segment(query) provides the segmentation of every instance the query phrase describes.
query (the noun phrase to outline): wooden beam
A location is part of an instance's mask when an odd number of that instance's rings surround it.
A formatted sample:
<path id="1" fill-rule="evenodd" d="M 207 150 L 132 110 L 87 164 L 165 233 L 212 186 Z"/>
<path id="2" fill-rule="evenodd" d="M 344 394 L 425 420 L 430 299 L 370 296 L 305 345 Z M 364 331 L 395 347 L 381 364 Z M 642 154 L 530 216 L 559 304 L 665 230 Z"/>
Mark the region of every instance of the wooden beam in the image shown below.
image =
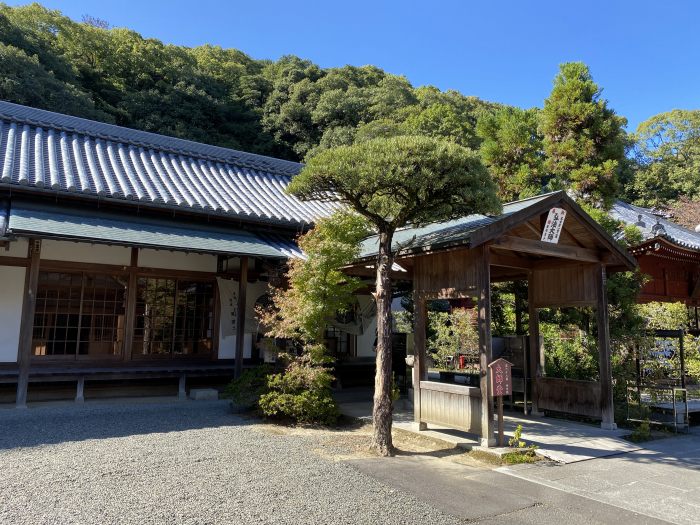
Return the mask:
<path id="1" fill-rule="evenodd" d="M 481 407 L 481 446 L 489 447 L 495 446 L 496 442 L 494 435 L 494 405 L 489 378 L 489 370 L 488 366 L 493 360 L 491 329 L 491 305 L 490 282 L 490 251 L 489 246 L 483 244 L 480 248 L 480 256 L 477 261 L 478 324 L 479 338 L 480 373 Z"/>
<path id="2" fill-rule="evenodd" d="M 532 270 L 543 270 L 564 268 L 579 267 L 585 267 L 596 263 L 583 262 L 576 260 L 548 259 L 542 259 L 533 263 Z"/>
<path id="3" fill-rule="evenodd" d="M 16 397 L 16 408 L 26 408 L 27 394 L 32 348 L 33 330 L 40 265 L 41 239 L 30 239 L 29 246 L 29 267 L 25 277 L 25 291 L 22 312 L 18 350 L 18 364 L 19 372 Z"/>
<path id="4" fill-rule="evenodd" d="M 426 298 L 420 294 L 416 294 L 414 298 L 414 318 L 415 322 L 414 335 L 414 356 L 413 379 L 413 391 L 414 421 L 418 424 L 419 430 L 423 430 L 427 429 L 427 425 L 421 422 L 421 399 L 420 382 L 427 380 L 426 333 L 427 309 Z"/>
<path id="5" fill-rule="evenodd" d="M 247 280 L 248 272 L 248 256 L 240 256 L 240 267 L 239 288 L 237 310 L 236 335 L 235 362 L 235 378 L 239 378 L 242 374 L 243 366 L 244 344 L 246 309 Z"/>
<path id="6" fill-rule="evenodd" d="M 24 257 L 4 256 L 0 256 L 0 266 L 21 266 L 28 267 L 30 262 L 28 258 Z"/>
<path id="7" fill-rule="evenodd" d="M 541 238 L 541 230 L 539 230 L 529 221 L 525 221 L 524 224 L 526 227 L 536 235 L 538 239 Z"/>
<path id="8" fill-rule="evenodd" d="M 533 261 L 528 259 L 516 256 L 495 253 L 492 251 L 490 255 L 490 264 L 493 266 L 497 266 L 520 269 L 529 269 L 533 267 Z"/>
<path id="9" fill-rule="evenodd" d="M 597 306 L 596 307 L 599 357 L 599 379 L 601 391 L 601 396 L 602 428 L 611 430 L 616 428 L 614 413 L 611 356 L 609 330 L 609 322 L 606 285 L 606 272 L 604 264 L 600 264 L 596 269 Z"/>
<path id="10" fill-rule="evenodd" d="M 499 248 L 528 253 L 536 255 L 546 256 L 576 260 L 584 262 L 600 262 L 601 258 L 597 251 L 569 245 L 563 245 L 530 240 L 517 237 L 508 236 L 504 236 L 494 241 L 494 246 Z"/>

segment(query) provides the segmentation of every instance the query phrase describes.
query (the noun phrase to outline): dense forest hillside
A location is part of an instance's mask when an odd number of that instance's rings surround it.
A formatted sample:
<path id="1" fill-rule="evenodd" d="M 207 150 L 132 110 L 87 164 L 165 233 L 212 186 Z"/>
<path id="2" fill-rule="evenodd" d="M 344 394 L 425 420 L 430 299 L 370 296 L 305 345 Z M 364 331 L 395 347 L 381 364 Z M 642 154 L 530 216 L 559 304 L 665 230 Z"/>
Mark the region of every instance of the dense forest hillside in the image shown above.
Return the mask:
<path id="1" fill-rule="evenodd" d="M 97 19 L 79 23 L 37 4 L 16 8 L 0 5 L 0 99 L 170 135 L 300 161 L 314 146 L 350 142 L 363 124 L 374 123 L 374 127 L 360 131 L 369 135 L 384 126 L 410 125 L 418 129 L 435 128 L 435 132 L 472 147 L 477 146 L 474 129 L 478 113 L 491 106 L 473 97 L 427 87 L 415 89 L 405 78 L 392 75 L 372 66 L 323 69 L 308 61 L 290 55 L 277 61 L 255 60 L 240 51 L 207 45 L 194 48 L 168 45 L 126 29 L 108 27 Z"/>
<path id="2" fill-rule="evenodd" d="M 304 59 L 289 55 L 276 61 L 253 59 L 241 51 L 208 45 L 192 48 L 166 44 L 89 17 L 79 23 L 38 4 L 12 8 L 0 3 L 0 99 L 140 129 L 292 160 L 301 161 L 323 148 L 352 143 L 377 136 L 417 134 L 441 137 L 481 152 L 483 160 L 499 184 L 501 197 L 508 200 L 558 188 L 572 189 L 579 199 L 603 207 L 618 196 L 648 206 L 673 207 L 680 198 L 687 210 L 700 195 L 700 111 L 679 110 L 651 117 L 633 135 L 624 131 L 626 121 L 609 108 L 587 67 L 580 63 L 564 64 L 543 107 L 523 110 L 428 86 L 414 88 L 407 79 L 368 65 L 324 69 Z"/>

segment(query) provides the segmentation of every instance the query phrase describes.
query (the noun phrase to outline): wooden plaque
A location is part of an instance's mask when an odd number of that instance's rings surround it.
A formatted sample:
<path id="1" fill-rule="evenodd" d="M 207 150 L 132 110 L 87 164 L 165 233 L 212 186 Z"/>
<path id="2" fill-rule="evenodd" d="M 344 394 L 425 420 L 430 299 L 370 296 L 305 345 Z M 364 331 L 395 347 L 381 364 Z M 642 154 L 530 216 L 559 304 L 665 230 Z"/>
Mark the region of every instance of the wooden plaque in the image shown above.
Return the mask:
<path id="1" fill-rule="evenodd" d="M 507 396 L 512 395 L 512 364 L 508 361 L 502 358 L 500 358 L 489 364 L 491 386 L 492 384 L 492 396 L 495 397 Z"/>

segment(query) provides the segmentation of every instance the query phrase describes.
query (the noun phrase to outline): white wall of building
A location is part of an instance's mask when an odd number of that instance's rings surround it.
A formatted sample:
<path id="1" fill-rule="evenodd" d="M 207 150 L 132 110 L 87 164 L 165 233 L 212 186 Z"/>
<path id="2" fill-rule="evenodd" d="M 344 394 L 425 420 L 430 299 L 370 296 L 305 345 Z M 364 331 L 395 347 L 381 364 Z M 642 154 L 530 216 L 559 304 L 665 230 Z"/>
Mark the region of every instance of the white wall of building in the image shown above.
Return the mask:
<path id="1" fill-rule="evenodd" d="M 41 254 L 41 259 L 49 260 L 88 263 L 95 264 L 105 264 L 121 266 L 126 266 L 130 265 L 131 257 L 131 248 L 128 247 L 65 241 L 53 240 L 46 239 L 42 241 Z"/>
<path id="2" fill-rule="evenodd" d="M 0 258 L 4 256 L 7 257 L 22 257 L 26 258 L 28 254 L 28 240 L 23 238 L 22 238 L 9 242 L 8 246 L 4 247 L 0 247 Z"/>
<path id="3" fill-rule="evenodd" d="M 375 356 L 375 342 L 377 334 L 377 328 L 376 315 L 372 320 L 363 334 L 357 336 L 357 349 L 356 347 L 357 357 L 371 357 Z"/>
<path id="4" fill-rule="evenodd" d="M 190 253 L 164 250 L 144 249 L 139 249 L 138 266 L 141 267 L 155 268 L 190 271 L 216 272 L 217 268 L 217 256 L 215 255 Z"/>
<path id="5" fill-rule="evenodd" d="M 16 362 L 18 349 L 25 279 L 25 267 L 0 266 L 0 321 L 0 363 Z"/>
<path id="6" fill-rule="evenodd" d="M 256 341 L 259 328 L 255 313 L 255 305 L 257 300 L 268 291 L 268 283 L 262 282 L 255 283 L 248 283 L 247 287 L 246 300 L 245 333 L 243 350 L 244 358 L 250 358 L 252 354 L 252 348 Z M 219 342 L 219 350 L 218 355 L 219 359 L 235 359 L 236 347 L 235 335 L 224 337 L 222 328 L 224 323 L 228 322 L 222 314 Z"/>

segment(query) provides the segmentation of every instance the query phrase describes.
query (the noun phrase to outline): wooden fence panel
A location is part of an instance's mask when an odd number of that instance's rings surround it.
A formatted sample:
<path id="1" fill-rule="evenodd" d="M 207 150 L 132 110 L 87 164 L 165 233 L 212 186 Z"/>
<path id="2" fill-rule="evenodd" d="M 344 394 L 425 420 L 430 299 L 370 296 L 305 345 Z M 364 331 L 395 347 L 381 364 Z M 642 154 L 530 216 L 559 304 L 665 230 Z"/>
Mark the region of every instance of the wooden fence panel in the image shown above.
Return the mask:
<path id="1" fill-rule="evenodd" d="M 537 404 L 538 410 L 548 410 L 597 418 L 602 418 L 601 403 L 601 387 L 599 382 L 593 381 L 574 380 L 545 377 L 539 377 L 537 381 Z"/>

